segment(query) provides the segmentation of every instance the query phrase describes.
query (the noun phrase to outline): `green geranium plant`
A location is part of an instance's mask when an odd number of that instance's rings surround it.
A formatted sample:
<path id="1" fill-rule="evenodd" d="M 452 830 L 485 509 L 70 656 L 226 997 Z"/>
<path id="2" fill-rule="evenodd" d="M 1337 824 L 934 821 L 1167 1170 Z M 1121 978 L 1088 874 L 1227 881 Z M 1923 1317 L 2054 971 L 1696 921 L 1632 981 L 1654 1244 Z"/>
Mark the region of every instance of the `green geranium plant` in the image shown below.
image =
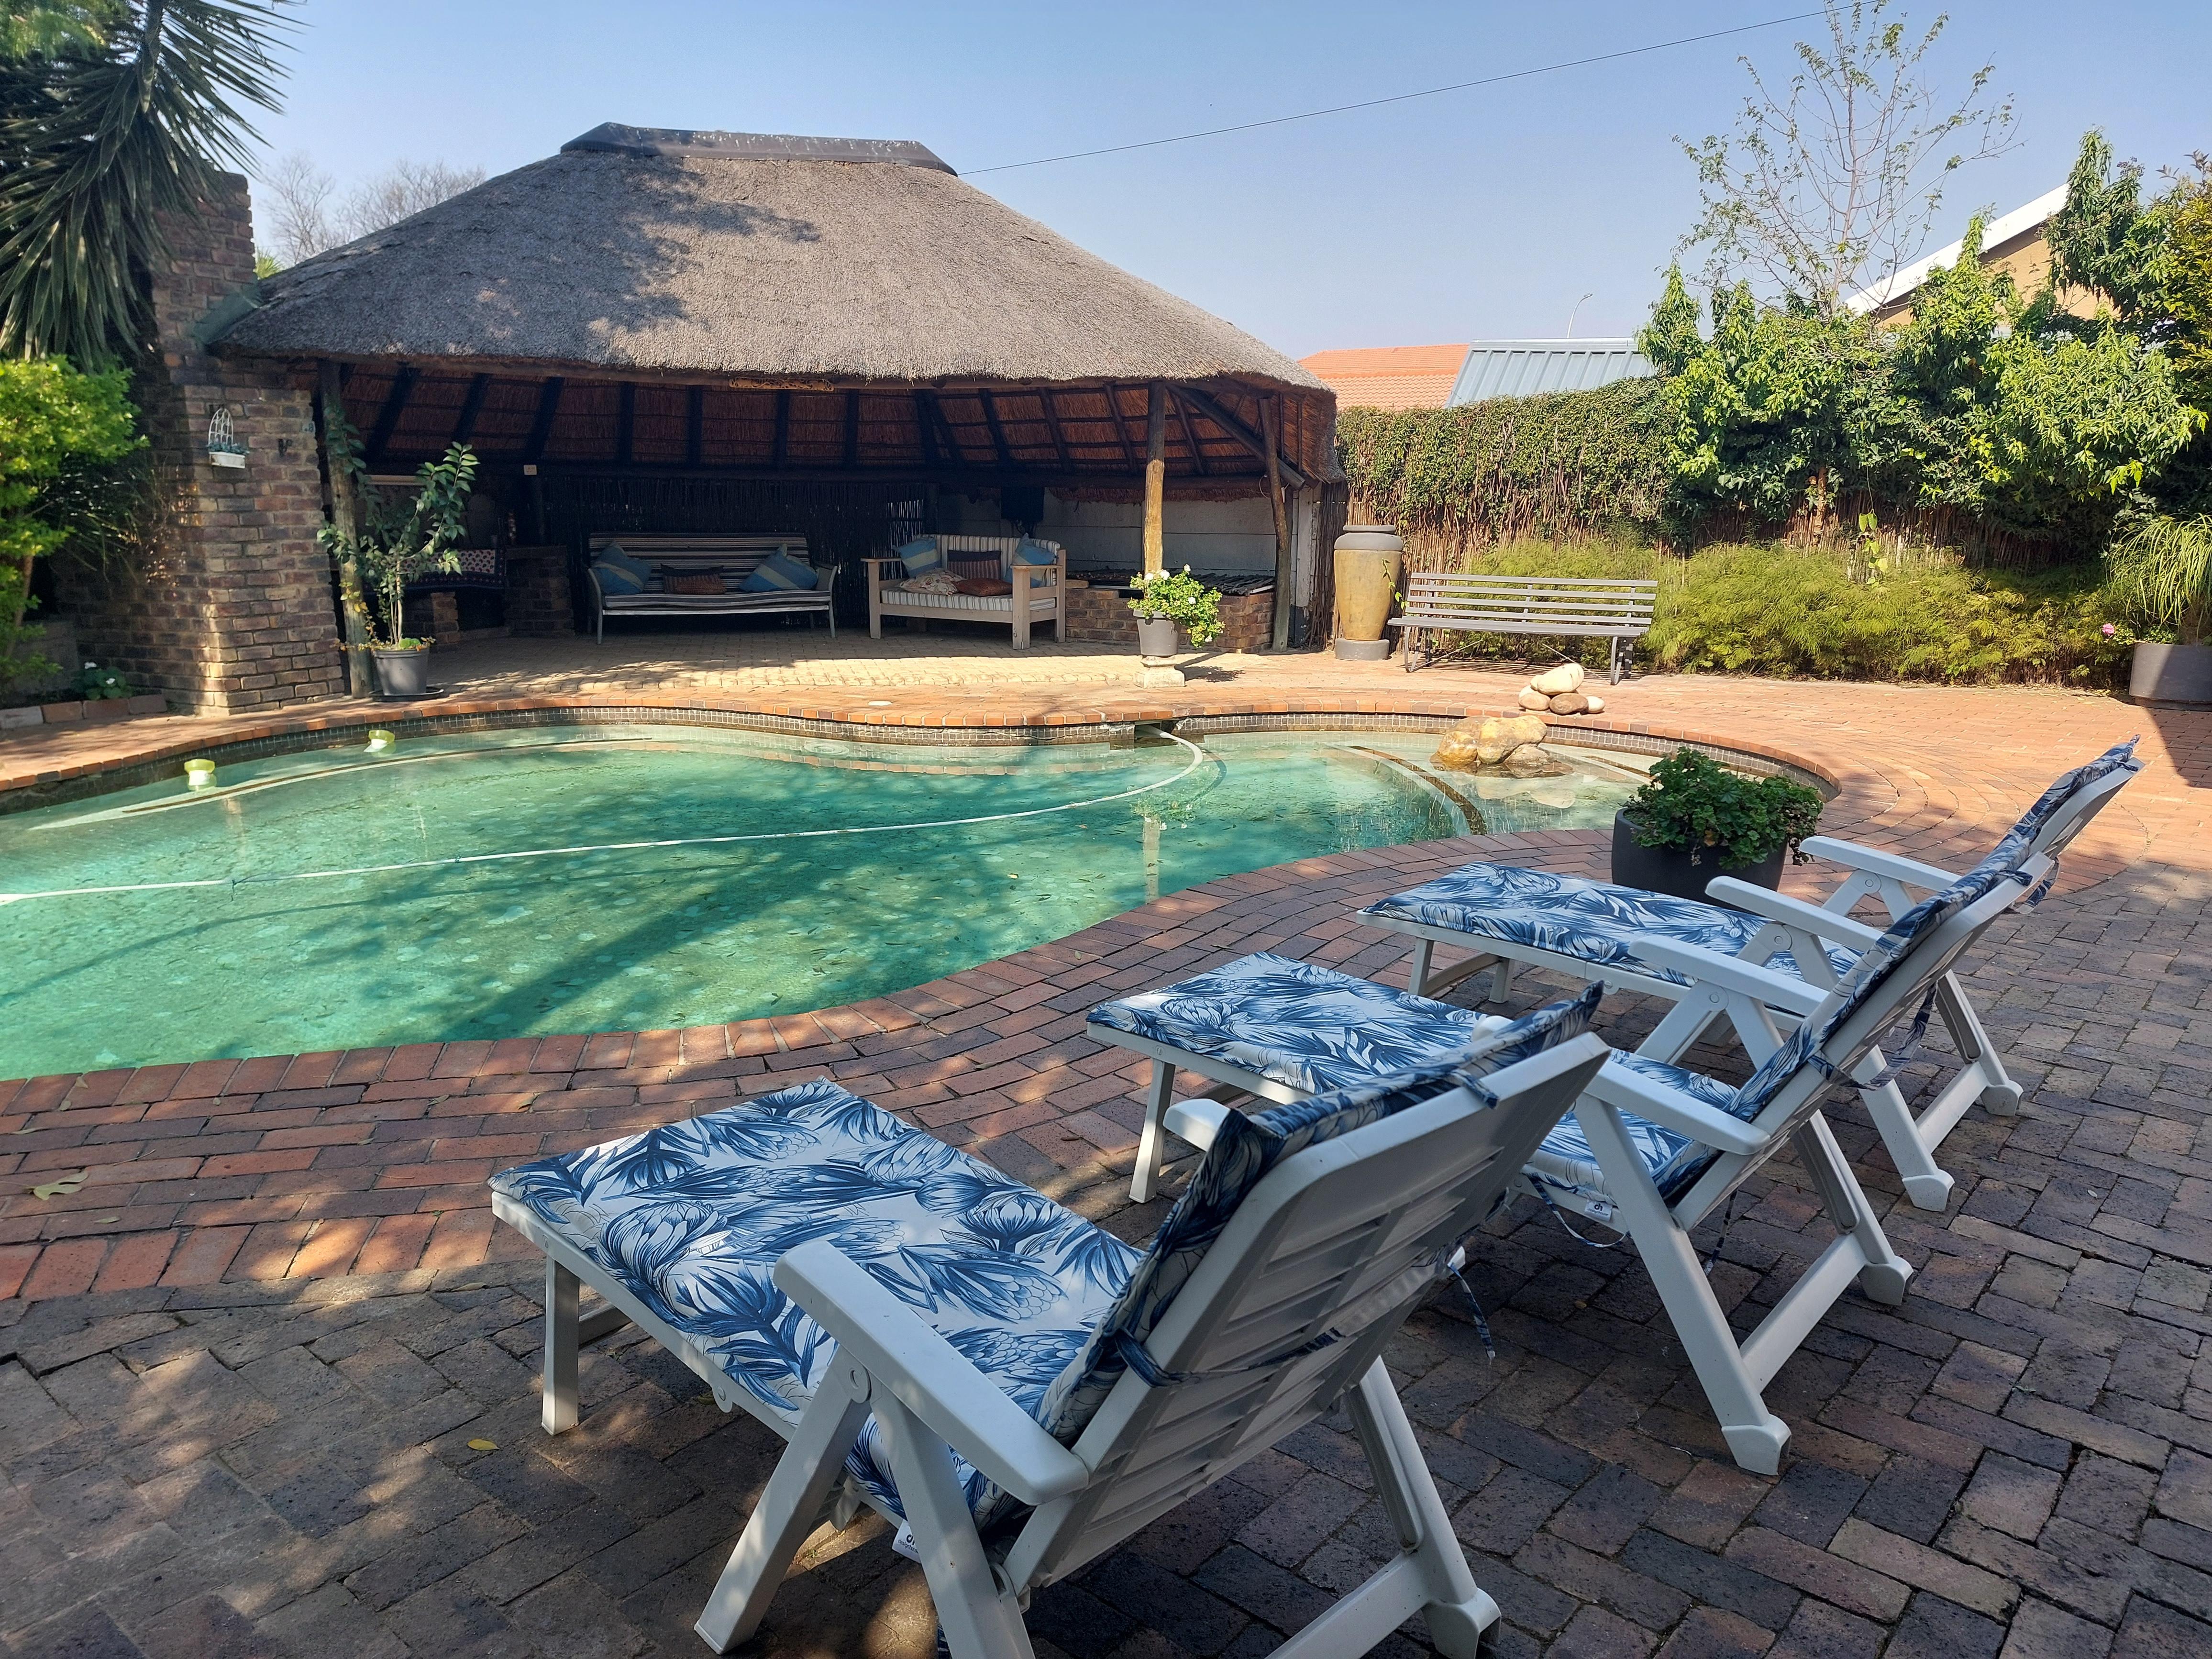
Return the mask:
<path id="1" fill-rule="evenodd" d="M 1730 771 L 1707 755 L 1686 746 L 1651 766 L 1652 781 L 1636 792 L 1624 809 L 1640 846 L 1687 850 L 1694 865 L 1710 853 L 1723 869 L 1759 863 L 1785 846 L 1797 862 L 1808 862 L 1799 844 L 1816 830 L 1824 801 L 1815 790 L 1779 776 L 1750 779 Z"/>
<path id="2" fill-rule="evenodd" d="M 1194 645 L 1204 645 L 1218 637 L 1222 630 L 1218 611 L 1221 593 L 1197 579 L 1187 564 L 1181 571 L 1139 574 L 1132 580 L 1133 592 L 1127 604 L 1139 620 L 1167 620 L 1184 628 Z"/>

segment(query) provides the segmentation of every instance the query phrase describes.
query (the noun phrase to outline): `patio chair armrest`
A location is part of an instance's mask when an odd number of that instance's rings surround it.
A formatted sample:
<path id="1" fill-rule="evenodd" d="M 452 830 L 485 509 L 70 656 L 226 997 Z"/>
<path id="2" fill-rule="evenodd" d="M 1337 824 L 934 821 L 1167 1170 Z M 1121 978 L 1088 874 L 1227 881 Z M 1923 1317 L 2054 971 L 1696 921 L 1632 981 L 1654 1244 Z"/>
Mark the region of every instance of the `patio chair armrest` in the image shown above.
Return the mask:
<path id="1" fill-rule="evenodd" d="M 1771 1137 L 1751 1124 L 1710 1107 L 1682 1093 L 1609 1061 L 1588 1085 L 1587 1093 L 1603 1103 L 1626 1111 L 1723 1152 L 1748 1155 L 1763 1150 Z"/>
<path id="2" fill-rule="evenodd" d="M 1167 1131 L 1200 1151 L 1209 1150 L 1231 1108 L 1210 1098 L 1176 1102 L 1167 1110 L 1162 1121 Z"/>
<path id="3" fill-rule="evenodd" d="M 1958 879 L 1957 874 L 1934 866 L 1832 837 L 1816 836 L 1805 840 L 1801 848 L 1808 854 L 1863 873 L 1885 878 L 1932 892 L 1942 890 Z"/>
<path id="4" fill-rule="evenodd" d="M 1826 909 L 1736 878 L 1722 877 L 1707 884 L 1708 896 L 1777 922 L 1841 943 L 1861 952 L 1881 939 L 1881 931 L 1834 911 Z"/>
<path id="5" fill-rule="evenodd" d="M 870 1376 L 987 1477 L 1027 1504 L 1039 1505 L 1081 1489 L 1091 1477 L 1088 1466 L 1051 1436 L 947 1340 L 832 1244 L 818 1239 L 799 1246 L 781 1257 L 772 1272 L 775 1285 L 810 1314 Z"/>
<path id="6" fill-rule="evenodd" d="M 895 555 L 890 556 L 865 556 L 858 562 L 868 565 L 903 565 L 903 559 Z"/>
<path id="7" fill-rule="evenodd" d="M 1646 935 L 1638 937 L 1632 947 L 1635 956 L 1647 963 L 1682 974 L 1696 983 L 1746 996 L 1767 1006 L 1802 1018 L 1822 1001 L 1826 991 L 1801 978 L 1786 975 L 1744 959 L 1680 941 Z"/>

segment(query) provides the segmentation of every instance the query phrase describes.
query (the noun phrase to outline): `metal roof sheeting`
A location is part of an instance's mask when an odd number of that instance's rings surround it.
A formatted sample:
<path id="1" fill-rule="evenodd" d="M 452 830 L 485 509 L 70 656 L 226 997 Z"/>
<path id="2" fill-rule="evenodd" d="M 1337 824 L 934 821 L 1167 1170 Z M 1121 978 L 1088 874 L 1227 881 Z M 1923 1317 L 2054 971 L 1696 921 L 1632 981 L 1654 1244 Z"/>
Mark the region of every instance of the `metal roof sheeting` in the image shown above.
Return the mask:
<path id="1" fill-rule="evenodd" d="M 1448 403 L 1455 407 L 1490 398 L 1590 389 L 1628 378 L 1652 375 L 1657 371 L 1636 350 L 1632 338 L 1485 341 L 1473 343 Z"/>

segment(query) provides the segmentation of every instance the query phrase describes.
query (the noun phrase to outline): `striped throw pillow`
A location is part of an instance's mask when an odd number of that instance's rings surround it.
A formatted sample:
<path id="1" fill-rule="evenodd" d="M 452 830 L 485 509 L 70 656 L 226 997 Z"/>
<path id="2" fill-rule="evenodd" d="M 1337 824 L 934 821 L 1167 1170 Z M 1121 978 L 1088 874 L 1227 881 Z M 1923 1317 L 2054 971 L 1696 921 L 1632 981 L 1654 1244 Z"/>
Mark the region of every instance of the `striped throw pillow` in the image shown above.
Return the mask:
<path id="1" fill-rule="evenodd" d="M 901 559 L 909 577 L 920 576 L 944 566 L 945 560 L 937 537 L 925 536 L 915 539 L 895 550 L 896 556 Z"/>
<path id="2" fill-rule="evenodd" d="M 812 591 L 816 586 L 816 573 L 811 565 L 792 557 L 787 550 L 781 549 L 764 560 L 745 580 L 741 587 L 746 592 Z"/>

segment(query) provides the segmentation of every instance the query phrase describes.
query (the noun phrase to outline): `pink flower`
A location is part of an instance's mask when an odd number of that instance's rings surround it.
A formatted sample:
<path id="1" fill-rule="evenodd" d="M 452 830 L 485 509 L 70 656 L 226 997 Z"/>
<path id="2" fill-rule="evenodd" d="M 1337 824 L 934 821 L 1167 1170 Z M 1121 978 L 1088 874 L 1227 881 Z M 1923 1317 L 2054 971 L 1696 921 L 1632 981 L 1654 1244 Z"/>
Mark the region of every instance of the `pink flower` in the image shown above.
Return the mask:
<path id="1" fill-rule="evenodd" d="M 2109 622 L 2102 625 L 2100 631 L 2104 637 L 2111 638 L 2116 635 L 2117 627 Z"/>

